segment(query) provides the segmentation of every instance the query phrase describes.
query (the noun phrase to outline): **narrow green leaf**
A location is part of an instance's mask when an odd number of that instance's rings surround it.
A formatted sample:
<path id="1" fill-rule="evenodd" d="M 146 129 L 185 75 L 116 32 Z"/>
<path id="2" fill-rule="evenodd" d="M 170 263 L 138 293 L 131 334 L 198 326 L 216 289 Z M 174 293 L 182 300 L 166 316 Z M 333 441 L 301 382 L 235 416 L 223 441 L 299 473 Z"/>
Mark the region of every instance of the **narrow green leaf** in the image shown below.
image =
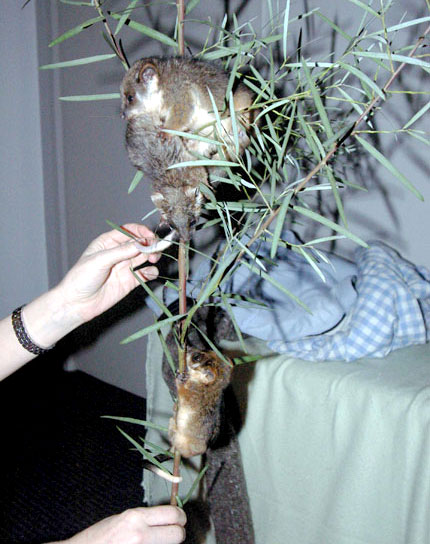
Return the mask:
<path id="1" fill-rule="evenodd" d="M 226 364 L 231 367 L 232 366 L 232 362 L 224 356 L 224 355 L 201 328 L 198 327 L 195 323 L 191 321 L 191 325 L 199 332 L 208 345 L 212 351 L 214 351 L 219 358 Z"/>
<path id="2" fill-rule="evenodd" d="M 244 341 L 243 336 L 234 314 L 233 309 L 231 305 L 228 300 L 228 298 L 225 293 L 222 293 L 221 296 L 223 303 L 225 309 L 232 322 L 235 332 L 240 344 L 242 350 L 246 353 L 247 351 Z"/>
<path id="3" fill-rule="evenodd" d="M 206 472 L 208 470 L 209 466 L 207 463 L 200 472 L 196 478 L 187 494 L 182 501 L 182 504 L 181 509 L 192 497 L 193 493 Z"/>
<path id="4" fill-rule="evenodd" d="M 322 123 L 326 132 L 328 137 L 330 138 L 334 135 L 326 112 L 322 102 L 320 94 L 317 89 L 314 81 L 312 77 L 309 69 L 305 62 L 302 62 L 302 67 L 306 78 L 316 107 Z"/>
<path id="5" fill-rule="evenodd" d="M 120 232 L 130 238 L 134 240 L 137 240 L 137 238 L 131 233 L 115 223 L 109 220 L 106 220 L 106 222 L 111 228 Z"/>
<path id="6" fill-rule="evenodd" d="M 226 201 L 220 202 L 217 201 L 216 203 L 210 203 L 206 205 L 206 208 L 210 210 L 218 208 L 221 205 L 226 209 L 230 211 L 239 211 L 245 213 L 263 212 L 266 211 L 266 207 L 260 204 L 253 202 L 246 201 L 240 202 L 224 202 Z"/>
<path id="7" fill-rule="evenodd" d="M 384 93 L 375 82 L 360 70 L 353 66 L 342 62 L 338 62 L 339 66 L 340 66 L 347 71 L 354 75 L 362 81 L 366 85 L 373 89 L 376 94 L 385 101 L 385 95 Z"/>
<path id="8" fill-rule="evenodd" d="M 152 428 L 156 430 L 159 430 L 163 432 L 167 432 L 169 430 L 165 427 L 146 420 L 141 420 L 134 418 L 118 416 L 113 416 L 105 415 L 100 418 L 109 419 L 140 425 L 146 427 Z"/>
<path id="9" fill-rule="evenodd" d="M 302 246 L 298 246 L 297 249 L 299 253 L 303 256 L 308 263 L 313 269 L 325 284 L 326 281 L 325 276 L 319 268 L 315 261 L 305 250 Z"/>
<path id="10" fill-rule="evenodd" d="M 152 332 L 157 331 L 163 327 L 174 322 L 179 320 L 186 315 L 178 315 L 159 321 L 157 321 L 151 325 L 144 328 L 140 330 L 126 338 L 121 341 L 120 344 L 124 345 L 136 340 Z"/>
<path id="11" fill-rule="evenodd" d="M 344 227 L 313 211 L 307 208 L 297 205 L 293 206 L 294 211 L 295 211 L 318 222 L 331 229 L 344 235 L 359 245 L 368 248 L 367 244 L 357 236 L 352 233 Z"/>
<path id="12" fill-rule="evenodd" d="M 396 177 L 397 177 L 402 184 L 409 190 L 419 199 L 423 201 L 424 199 L 422 195 L 404 175 L 383 155 L 367 141 L 357 135 L 354 136 L 366 150 L 381 164 Z"/>
<path id="13" fill-rule="evenodd" d="M 284 61 L 287 59 L 288 55 L 287 43 L 288 33 L 289 18 L 290 6 L 290 0 L 287 0 L 284 14 L 283 27 L 282 45 L 283 51 L 283 57 Z"/>
<path id="14" fill-rule="evenodd" d="M 379 20 L 380 16 L 374 9 L 371 8 L 371 7 L 360 0 L 347 0 L 350 2 L 356 5 L 365 11 L 366 11 L 374 17 L 378 18 Z"/>
<path id="15" fill-rule="evenodd" d="M 279 242 L 284 225 L 285 217 L 292 197 L 294 193 L 291 190 L 283 199 L 282 204 L 281 202 L 280 210 L 276 219 L 276 223 L 273 236 L 270 255 L 273 260 L 276 255 Z"/>
<path id="16" fill-rule="evenodd" d="M 202 160 L 195 160 L 187 161 L 175 164 L 167 168 L 168 170 L 176 168 L 192 167 L 201 166 L 209 166 L 207 167 L 213 166 L 230 167 L 239 166 L 239 164 L 234 162 L 222 160 L 200 159 Z"/>
<path id="17" fill-rule="evenodd" d="M 73 5 L 84 6 L 93 7 L 93 2 L 84 1 L 72 0 L 60 0 L 61 3 L 66 4 Z"/>
<path id="18" fill-rule="evenodd" d="M 69 30 L 52 41 L 49 45 L 50 48 L 78 34 L 87 28 L 103 20 L 104 18 L 103 16 L 99 16 L 94 18 L 87 20 L 81 23 L 75 27 Z"/>
<path id="19" fill-rule="evenodd" d="M 338 33 L 348 42 L 352 41 L 352 37 L 350 36 L 339 27 L 332 21 L 320 12 L 322 11 L 317 11 L 316 14 L 319 17 L 324 21 L 334 30 Z"/>
<path id="20" fill-rule="evenodd" d="M 237 243 L 244 252 L 247 253 L 251 260 L 251 261 L 256 263 L 263 271 L 267 271 L 267 270 L 263 263 L 261 259 L 260 259 L 252 252 L 250 248 L 249 248 L 239 239 L 238 238 Z"/>
<path id="21" fill-rule="evenodd" d="M 388 55 L 387 53 L 377 52 L 361 51 L 351 51 L 350 53 L 357 56 L 361 57 L 365 57 L 373 59 L 379 59 L 396 61 L 408 64 L 416 65 L 425 68 L 430 68 L 430 63 L 414 57 L 405 56 L 401 55 L 393 54 Z"/>
<path id="22" fill-rule="evenodd" d="M 120 97 L 120 93 L 109 93 L 107 94 L 84 95 L 67 96 L 59 97 L 60 100 L 65 101 L 77 102 L 90 101 L 109 100 L 114 99 L 118 100 Z"/>
<path id="23" fill-rule="evenodd" d="M 122 14 L 120 18 L 114 33 L 115 37 L 118 34 L 126 22 L 129 16 L 132 12 L 137 4 L 138 0 L 132 0 Z"/>
<path id="24" fill-rule="evenodd" d="M 233 66 L 231 67 L 229 77 L 228 83 L 226 91 L 226 98 L 230 97 L 229 96 L 232 91 L 233 87 L 236 80 L 236 76 L 240 62 L 241 62 L 242 56 L 240 49 L 239 50 L 234 60 Z"/>
<path id="25" fill-rule="evenodd" d="M 285 156 L 286 151 L 290 138 L 293 125 L 295 118 L 297 103 L 297 101 L 294 101 L 293 106 L 290 113 L 290 116 L 288 124 L 287 129 L 283 137 L 283 140 L 280 160 L 278 164 L 278 168 L 281 168 L 283 159 Z"/>
<path id="26" fill-rule="evenodd" d="M 69 67 L 84 65 L 110 59 L 116 57 L 116 54 L 102 54 L 104 55 L 99 55 L 83 58 L 76 59 L 52 64 L 43 65 L 39 67 L 40 70 L 53 69 Z"/>
<path id="27" fill-rule="evenodd" d="M 166 35 L 147 26 L 137 22 L 129 19 L 124 23 L 131 28 L 149 37 L 167 45 L 173 47 L 177 47 L 176 41 Z M 111 17 L 117 20 L 121 20 L 121 15 L 115 13 L 111 13 Z"/>
<path id="28" fill-rule="evenodd" d="M 140 275 L 136 273 L 132 268 L 131 270 L 132 274 L 139 283 L 144 289 L 148 295 L 157 305 L 163 313 L 169 317 L 173 317 L 173 315 L 160 298 L 156 296 L 152 289 L 150 288 Z"/>
<path id="29" fill-rule="evenodd" d="M 429 102 L 421 108 L 404 126 L 403 129 L 407 129 L 408 128 L 420 118 L 429 110 L 430 106 L 430 102 Z"/>
<path id="30" fill-rule="evenodd" d="M 242 264 L 249 268 L 252 272 L 259 276 L 263 277 L 265 280 L 269 282 L 275 287 L 285 294 L 294 301 L 305 310 L 310 313 L 312 313 L 308 306 L 304 303 L 295 295 L 284 286 L 264 271 L 260 269 L 256 269 L 255 265 L 251 264 L 246 261 L 243 261 Z"/>
<path id="31" fill-rule="evenodd" d="M 235 146 L 235 150 L 236 154 L 239 154 L 239 142 L 238 129 L 235 109 L 234 104 L 233 96 L 233 92 L 231 90 L 230 93 L 229 99 L 230 117 L 232 125 L 233 137 L 233 138 Z"/>
<path id="32" fill-rule="evenodd" d="M 184 329 L 186 330 L 191 322 L 193 315 L 216 290 L 218 287 L 225 273 L 235 259 L 236 255 L 232 254 L 225 257 L 222 261 L 218 263 L 218 266 L 215 272 L 206 285 L 199 294 L 198 299 L 195 305 L 190 309 L 189 308 L 188 314 L 184 322 Z"/>
<path id="33" fill-rule="evenodd" d="M 383 28 L 377 31 L 367 34 L 367 38 L 387 33 L 388 34 L 392 32 L 396 32 L 399 30 L 403 30 L 408 27 L 418 25 L 422 23 L 430 21 L 430 16 L 426 16 L 428 17 L 424 17 L 401 23 L 385 28 Z"/>
<path id="34" fill-rule="evenodd" d="M 177 369 L 171 353 L 163 334 L 161 331 L 157 331 L 157 334 L 163 349 L 163 352 L 173 373 L 175 374 Z"/>
<path id="35" fill-rule="evenodd" d="M 316 135 L 310 125 L 306 121 L 300 111 L 297 111 L 297 118 L 303 130 L 305 136 L 306 142 L 308 146 L 312 152 L 317 162 L 319 162 L 325 153 L 321 154 L 318 144 L 316 144 L 317 140 Z"/>
<path id="36" fill-rule="evenodd" d="M 261 355 L 249 355 L 245 356 L 237 357 L 233 359 L 235 366 L 238 365 L 243 365 L 243 364 L 255 362 L 262 359 L 265 356 Z"/>
<path id="37" fill-rule="evenodd" d="M 430 141 L 429 139 L 424 137 L 415 131 L 413 130 L 408 131 L 408 133 L 410 136 L 414 138 L 428 146 L 430 146 Z"/>
<path id="38" fill-rule="evenodd" d="M 186 6 L 185 12 L 187 16 L 200 2 L 200 0 L 189 0 L 186 5 Z"/>
<path id="39" fill-rule="evenodd" d="M 269 112 L 273 110 L 291 102 L 291 97 L 286 97 L 288 98 L 284 98 L 277 100 L 267 107 L 262 110 L 256 117 L 256 121 L 265 115 Z"/>
<path id="40" fill-rule="evenodd" d="M 140 436 L 139 435 L 139 439 L 143 442 L 143 444 L 147 447 L 152 451 L 158 454 L 162 454 L 172 458 L 173 460 L 174 455 L 172 452 L 148 440 Z"/>
<path id="41" fill-rule="evenodd" d="M 171 475 L 171 472 L 161 463 L 149 452 L 138 442 L 125 432 L 121 428 L 117 427 L 119 431 L 143 456 L 145 458 L 152 464 L 156 466 L 161 470 L 166 473 Z"/>
<path id="42" fill-rule="evenodd" d="M 331 168 L 328 165 L 325 169 L 332 189 L 337 208 L 340 217 L 342 221 L 346 228 L 348 228 L 347 223 L 346 216 L 344 210 L 343 204 L 340 196 L 338 187 L 333 173 Z"/>
<path id="43" fill-rule="evenodd" d="M 175 130 L 167 129 L 161 129 L 162 132 L 182 137 L 183 138 L 195 140 L 200 141 L 204 143 L 208 143 L 212 145 L 221 146 L 223 145 L 222 142 L 206 137 L 202 136 L 199 134 L 195 134 L 188 132 L 184 132 Z"/>
<path id="44" fill-rule="evenodd" d="M 132 193 L 137 186 L 141 180 L 143 176 L 143 172 L 139 170 L 138 170 L 134 176 L 132 180 L 128 190 L 128 194 Z"/>

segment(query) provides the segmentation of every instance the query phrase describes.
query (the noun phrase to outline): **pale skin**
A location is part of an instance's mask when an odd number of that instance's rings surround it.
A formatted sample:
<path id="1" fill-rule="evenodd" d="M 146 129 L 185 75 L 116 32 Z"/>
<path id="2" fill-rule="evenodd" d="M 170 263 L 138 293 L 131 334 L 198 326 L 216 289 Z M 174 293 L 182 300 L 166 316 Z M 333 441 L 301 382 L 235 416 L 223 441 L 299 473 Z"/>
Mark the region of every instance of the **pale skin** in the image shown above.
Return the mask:
<path id="1" fill-rule="evenodd" d="M 28 334 L 34 343 L 41 347 L 50 347 L 71 331 L 109 309 L 139 284 L 130 269 L 147 262 L 146 267 L 137 272 L 145 282 L 158 277 L 158 269 L 154 265 L 161 255 L 154 253 L 142 253 L 137 243 L 118 231 L 114 230 L 101 235 L 92 242 L 58 285 L 26 305 L 22 312 L 23 321 Z M 164 505 L 147 508 L 142 507 L 130 509 L 101 521 L 63 542 L 70 544 L 178 544 L 184 541 L 186 517 L 184 511 L 174 506 Z M 0 368 L 0 380 L 6 377 L 36 357 L 20 345 L 13 329 L 10 316 L 0 321 L 0 342 L 2 346 L 2 360 Z M 123 226 L 145 247 L 154 243 L 154 234 L 146 226 L 131 223 Z"/>

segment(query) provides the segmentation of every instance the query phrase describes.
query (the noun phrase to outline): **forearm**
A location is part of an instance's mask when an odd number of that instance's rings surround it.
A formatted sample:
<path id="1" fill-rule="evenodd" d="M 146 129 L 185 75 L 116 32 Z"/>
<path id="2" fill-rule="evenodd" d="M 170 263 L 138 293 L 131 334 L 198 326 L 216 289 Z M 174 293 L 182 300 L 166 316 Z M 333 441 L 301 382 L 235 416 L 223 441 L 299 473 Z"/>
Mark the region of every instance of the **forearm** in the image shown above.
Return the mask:
<path id="1" fill-rule="evenodd" d="M 24 307 L 22 311 L 23 322 L 28 335 L 35 344 L 42 348 L 47 348 L 53 345 L 65 335 L 81 324 L 82 320 L 72 307 L 67 307 L 64 303 L 60 291 L 61 287 L 56 287 L 34 300 Z M 13 328 L 11 316 L 8 317 L 0 321 L 0 335 L 2 351 L 0 367 L 0 381 L 37 356 L 27 350 L 20 344 Z"/>

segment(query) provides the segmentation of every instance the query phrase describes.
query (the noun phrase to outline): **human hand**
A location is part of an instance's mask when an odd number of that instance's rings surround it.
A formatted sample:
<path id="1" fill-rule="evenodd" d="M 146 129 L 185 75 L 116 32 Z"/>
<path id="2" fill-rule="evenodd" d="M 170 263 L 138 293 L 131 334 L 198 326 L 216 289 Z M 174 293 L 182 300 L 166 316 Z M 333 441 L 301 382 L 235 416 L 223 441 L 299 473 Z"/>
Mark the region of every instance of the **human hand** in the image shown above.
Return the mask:
<path id="1" fill-rule="evenodd" d="M 149 508 L 140 507 L 128 510 L 120 514 L 112 516 L 101 521 L 79 533 L 70 539 L 66 540 L 61 544 L 179 544 L 185 540 L 185 532 L 186 516 L 183 510 L 173 506 L 163 505 Z"/>
<path id="2" fill-rule="evenodd" d="M 146 262 L 154 264 L 160 259 L 160 254 L 144 254 L 140 252 L 135 242 L 117 230 L 113 230 L 97 237 L 88 247 L 57 287 L 64 304 L 68 309 L 68 313 L 81 324 L 90 320 L 111 307 L 125 296 L 138 285 L 138 281 L 130 270 Z M 127 224 L 122 227 L 141 240 L 141 245 L 150 245 L 154 240 L 154 233 L 145 226 L 136 224 Z M 136 272 L 144 281 L 155 279 L 158 275 L 158 269 L 154 266 L 148 266 Z"/>

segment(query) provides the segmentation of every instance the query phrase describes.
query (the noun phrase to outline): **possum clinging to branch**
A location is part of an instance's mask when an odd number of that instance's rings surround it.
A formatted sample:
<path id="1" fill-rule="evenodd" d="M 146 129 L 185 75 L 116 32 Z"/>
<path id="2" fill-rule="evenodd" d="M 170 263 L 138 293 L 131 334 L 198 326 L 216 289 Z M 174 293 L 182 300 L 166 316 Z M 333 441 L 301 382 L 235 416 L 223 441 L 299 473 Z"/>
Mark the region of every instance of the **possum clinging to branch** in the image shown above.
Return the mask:
<path id="1" fill-rule="evenodd" d="M 239 83 L 233 94 L 233 99 L 238 128 L 236 144 L 233 135 L 231 113 L 225 104 L 229 76 L 223 69 L 203 61 L 173 57 L 160 58 L 155 57 L 138 60 L 127 72 L 121 85 L 122 115 L 127 120 L 126 143 L 131 162 L 152 180 L 154 189 L 153 200 L 161 213 L 162 221 L 167 223 L 187 241 L 200 214 L 203 197 L 198 189 L 201 183 L 208 183 L 208 170 L 200 166 L 169 169 L 172 165 L 201 157 L 222 158 L 232 158 L 243 151 L 249 142 L 248 131 L 252 120 L 250 108 L 252 101 L 252 94 L 244 84 Z M 209 137 L 215 136 L 220 145 L 168 134 L 163 129 L 174 130 Z M 214 103 L 220 115 L 220 123 L 216 123 L 217 116 L 214 110 Z"/>
<path id="2" fill-rule="evenodd" d="M 169 439 L 172 445 L 183 457 L 187 458 L 205 453 L 211 440 L 218 435 L 220 423 L 220 408 L 222 400 L 222 393 L 229 383 L 233 364 L 223 360 L 213 351 L 187 348 L 187 358 L 186 371 L 176 376 L 177 400 L 173 416 L 170 421 L 169 430 Z"/>

